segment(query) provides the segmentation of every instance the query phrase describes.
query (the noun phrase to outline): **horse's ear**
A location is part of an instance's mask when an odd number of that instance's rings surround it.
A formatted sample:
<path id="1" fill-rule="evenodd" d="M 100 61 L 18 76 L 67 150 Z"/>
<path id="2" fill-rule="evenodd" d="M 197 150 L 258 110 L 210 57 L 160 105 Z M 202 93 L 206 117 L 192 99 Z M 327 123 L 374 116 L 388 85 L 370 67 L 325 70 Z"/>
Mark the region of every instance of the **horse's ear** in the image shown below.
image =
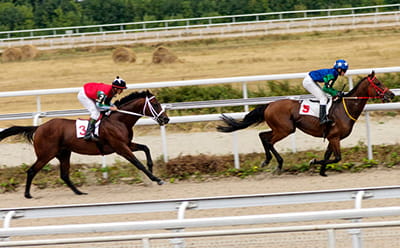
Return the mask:
<path id="1" fill-rule="evenodd" d="M 373 78 L 375 75 L 375 71 L 373 69 L 370 75 L 367 75 L 371 78 Z"/>
<path id="2" fill-rule="evenodd" d="M 147 88 L 146 93 L 148 96 L 152 96 L 152 94 Z"/>

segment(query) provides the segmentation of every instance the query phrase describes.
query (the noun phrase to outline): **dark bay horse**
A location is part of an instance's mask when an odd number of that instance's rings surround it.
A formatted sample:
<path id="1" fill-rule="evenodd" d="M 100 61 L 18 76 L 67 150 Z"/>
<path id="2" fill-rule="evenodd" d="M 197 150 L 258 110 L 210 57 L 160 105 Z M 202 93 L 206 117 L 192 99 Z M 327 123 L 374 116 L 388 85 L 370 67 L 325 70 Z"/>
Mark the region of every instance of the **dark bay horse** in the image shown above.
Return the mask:
<path id="1" fill-rule="evenodd" d="M 133 92 L 115 103 L 121 112 L 113 112 L 108 116 L 103 117 L 99 131 L 99 139 L 97 142 L 91 141 L 86 141 L 82 138 L 77 138 L 75 124 L 75 120 L 56 118 L 49 121 L 39 126 L 13 126 L 0 132 L 0 141 L 7 137 L 18 134 L 22 134 L 33 144 L 37 159 L 33 165 L 27 170 L 27 178 L 25 190 L 25 198 L 31 198 L 30 189 L 32 181 L 36 174 L 53 158 L 57 158 L 60 163 L 60 177 L 69 187 L 77 195 L 85 194 L 77 189 L 71 181 L 69 176 L 71 152 L 89 155 L 105 155 L 113 153 L 117 153 L 126 159 L 147 175 L 152 181 L 156 181 L 160 186 L 164 182 L 152 174 L 152 168 L 153 164 L 149 149 L 146 145 L 131 142 L 133 137 L 133 127 L 140 117 L 147 116 L 152 118 L 157 121 L 160 126 L 168 123 L 169 119 L 162 107 L 155 97 L 148 91 L 142 92 Z M 146 155 L 148 171 L 145 167 L 133 154 L 134 151 L 143 151 Z"/>
<path id="2" fill-rule="evenodd" d="M 290 134 L 295 132 L 296 127 L 306 133 L 315 137 L 325 137 L 329 142 L 327 149 L 322 160 L 314 160 L 309 163 L 314 164 L 321 164 L 320 175 L 327 176 L 325 172 L 327 164 L 336 163 L 341 160 L 340 141 L 348 136 L 351 132 L 355 122 L 361 114 L 369 98 L 380 98 L 386 102 L 392 99 L 394 95 L 385 85 L 376 78 L 374 71 L 369 75 L 361 80 L 358 84 L 339 101 L 335 101 L 330 110 L 329 116 L 335 123 L 331 126 L 320 125 L 317 117 L 299 114 L 301 102 L 297 100 L 282 99 L 256 108 L 247 114 L 242 121 L 237 121 L 227 116 L 222 115 L 222 119 L 226 125 L 216 127 L 219 132 L 231 132 L 246 128 L 253 124 L 258 124 L 265 121 L 272 130 L 258 133 L 265 151 L 266 158 L 262 166 L 268 165 L 272 158 L 271 151 L 278 163 L 277 172 L 282 171 L 283 159 L 274 147 L 274 144 L 286 137 Z M 335 159 L 330 159 L 333 152 Z"/>

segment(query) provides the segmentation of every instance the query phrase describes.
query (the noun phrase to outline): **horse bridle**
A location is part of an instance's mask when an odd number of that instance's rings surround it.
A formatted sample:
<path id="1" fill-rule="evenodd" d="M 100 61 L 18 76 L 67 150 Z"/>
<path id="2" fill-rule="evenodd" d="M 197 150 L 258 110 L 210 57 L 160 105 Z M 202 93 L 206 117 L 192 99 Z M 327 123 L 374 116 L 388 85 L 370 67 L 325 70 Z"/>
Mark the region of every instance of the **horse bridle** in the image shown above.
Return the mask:
<path id="1" fill-rule="evenodd" d="M 375 82 L 376 76 L 375 76 L 371 78 L 368 75 L 367 79 L 369 83 L 374 89 L 378 95 L 379 96 L 371 97 L 372 96 L 362 97 L 342 97 L 342 101 L 344 109 L 347 115 L 351 120 L 356 121 L 356 117 L 355 119 L 349 112 L 345 101 L 345 98 L 348 99 L 371 99 L 384 98 L 385 94 L 389 89 L 387 88 L 383 89 L 377 86 Z"/>
<path id="2" fill-rule="evenodd" d="M 368 75 L 367 79 L 369 83 L 374 89 L 378 96 L 369 96 L 347 97 L 342 97 L 342 99 L 377 99 L 384 98 L 385 95 L 388 90 L 389 92 L 389 89 L 387 88 L 383 89 L 377 86 L 375 82 L 376 76 L 375 76 L 371 78 Z"/>
<path id="3" fill-rule="evenodd" d="M 367 77 L 367 79 L 370 84 L 375 90 L 378 95 L 377 97 L 369 97 L 372 98 L 384 98 L 385 93 L 390 89 L 387 88 L 383 89 L 377 86 L 375 82 L 374 82 L 376 78 L 376 76 L 372 77 L 374 78 Z"/>
<path id="4" fill-rule="evenodd" d="M 122 110 L 118 109 L 117 112 L 118 112 L 131 115 L 143 117 L 149 117 L 155 120 L 157 120 L 161 114 L 162 115 L 165 111 L 165 107 L 163 106 L 161 106 L 161 111 L 157 113 L 157 112 L 154 108 L 151 102 L 152 99 L 155 99 L 155 96 L 151 96 L 150 98 L 148 97 L 145 98 L 145 103 L 143 107 L 142 113 L 137 113 L 135 112 Z M 150 113 L 151 113 L 151 116 L 147 115 L 146 114 L 146 108 L 148 108 Z"/>

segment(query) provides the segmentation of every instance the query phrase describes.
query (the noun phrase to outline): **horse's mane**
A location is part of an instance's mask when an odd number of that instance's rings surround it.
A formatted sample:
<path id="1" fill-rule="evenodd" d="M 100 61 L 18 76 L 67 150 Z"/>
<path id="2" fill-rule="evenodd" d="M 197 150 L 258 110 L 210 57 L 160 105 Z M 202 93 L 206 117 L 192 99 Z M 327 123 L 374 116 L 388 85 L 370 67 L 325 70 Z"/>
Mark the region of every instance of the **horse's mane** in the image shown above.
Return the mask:
<path id="1" fill-rule="evenodd" d="M 130 94 L 126 96 L 121 99 L 116 101 L 114 104 L 118 107 L 135 99 L 139 98 L 150 97 L 154 95 L 147 90 L 145 91 L 137 92 L 133 92 Z"/>
<path id="2" fill-rule="evenodd" d="M 363 78 L 345 95 L 351 95 L 357 90 L 361 83 L 361 82 L 365 80 L 368 76 Z"/>

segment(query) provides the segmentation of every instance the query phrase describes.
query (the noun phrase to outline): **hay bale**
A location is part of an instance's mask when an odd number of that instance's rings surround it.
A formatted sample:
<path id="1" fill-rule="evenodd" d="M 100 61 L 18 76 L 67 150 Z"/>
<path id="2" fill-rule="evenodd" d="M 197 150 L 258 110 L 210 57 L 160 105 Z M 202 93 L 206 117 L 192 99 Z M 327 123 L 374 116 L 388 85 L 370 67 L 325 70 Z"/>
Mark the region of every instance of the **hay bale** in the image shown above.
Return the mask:
<path id="1" fill-rule="evenodd" d="M 136 62 L 136 56 L 134 52 L 130 49 L 125 47 L 119 47 L 113 51 L 112 57 L 114 62 L 117 63 L 124 63 L 124 62 L 128 63 L 132 63 Z"/>
<path id="2" fill-rule="evenodd" d="M 25 45 L 21 47 L 22 53 L 22 58 L 25 59 L 32 59 L 37 57 L 39 53 L 39 51 L 35 46 L 31 45 Z"/>
<path id="3" fill-rule="evenodd" d="M 16 48 L 12 47 L 4 50 L 2 54 L 2 60 L 3 62 L 20 61 L 22 58 L 22 52 L 21 48 Z"/>
<path id="4" fill-rule="evenodd" d="M 173 63 L 178 61 L 178 58 L 167 48 L 160 46 L 161 47 L 157 47 L 153 54 L 152 62 L 156 64 L 167 63 Z"/>

